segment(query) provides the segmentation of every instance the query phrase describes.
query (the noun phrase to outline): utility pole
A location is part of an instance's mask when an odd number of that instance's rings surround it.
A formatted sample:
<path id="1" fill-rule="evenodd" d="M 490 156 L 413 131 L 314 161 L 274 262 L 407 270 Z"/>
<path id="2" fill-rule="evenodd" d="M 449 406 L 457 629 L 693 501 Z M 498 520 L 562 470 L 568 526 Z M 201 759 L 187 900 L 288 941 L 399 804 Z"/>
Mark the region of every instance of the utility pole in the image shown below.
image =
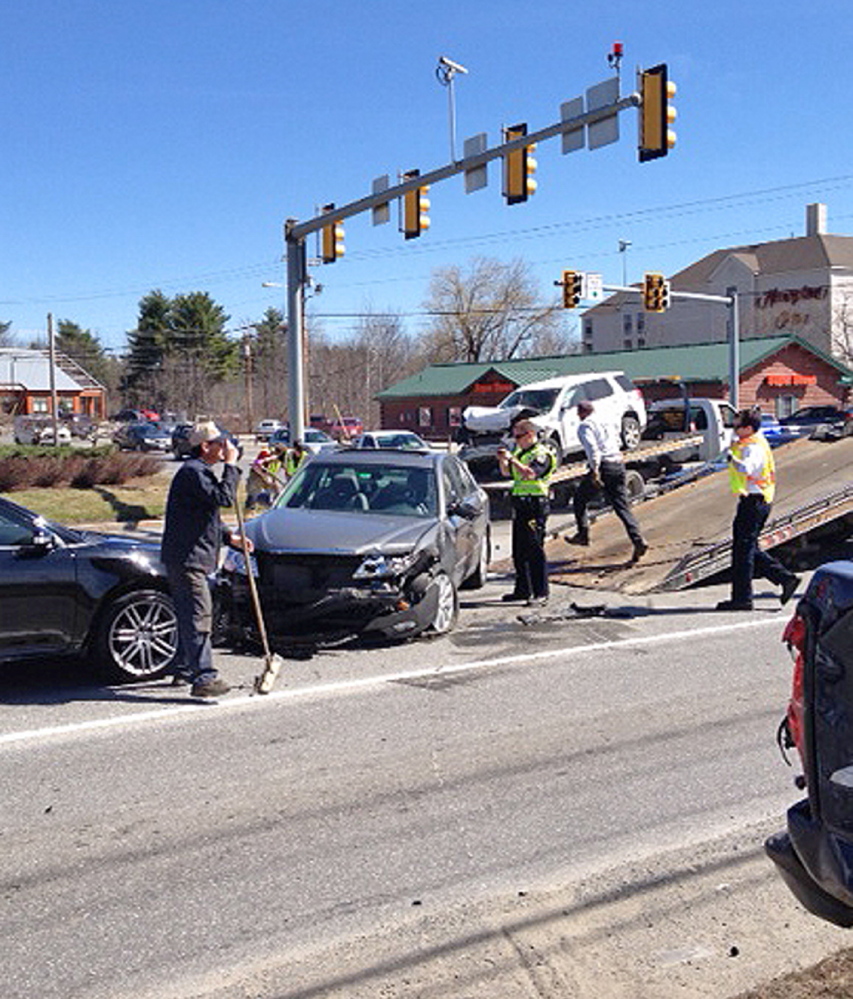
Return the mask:
<path id="1" fill-rule="evenodd" d="M 55 362 L 55 341 L 53 319 L 52 313 L 48 313 L 47 318 L 49 353 L 49 372 L 51 403 L 51 413 L 54 445 L 58 445 L 58 399 L 56 383 Z"/>

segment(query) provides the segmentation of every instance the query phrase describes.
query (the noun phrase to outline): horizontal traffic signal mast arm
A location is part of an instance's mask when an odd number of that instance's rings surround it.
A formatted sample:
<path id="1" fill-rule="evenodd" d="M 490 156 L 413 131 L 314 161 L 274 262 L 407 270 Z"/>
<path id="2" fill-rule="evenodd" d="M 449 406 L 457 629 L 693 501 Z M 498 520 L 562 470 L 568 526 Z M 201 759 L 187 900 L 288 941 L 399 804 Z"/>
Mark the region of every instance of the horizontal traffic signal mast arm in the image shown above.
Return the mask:
<path id="1" fill-rule="evenodd" d="M 632 93 L 607 106 L 596 108 L 575 117 L 566 119 L 508 142 L 439 168 L 337 208 L 327 216 L 319 215 L 303 222 L 294 222 L 287 230 L 289 240 L 298 241 L 329 224 L 331 218 L 340 221 L 393 201 L 418 188 L 434 184 L 455 175 L 476 169 L 511 152 L 574 130 L 640 104 L 639 93 Z"/>
<path id="2" fill-rule="evenodd" d="M 731 305 L 733 300 L 731 296 L 724 296 L 700 293 L 695 293 L 671 290 L 670 297 L 674 298 L 689 299 Z M 643 286 L 627 286 L 603 284 L 602 290 L 609 293 L 623 292 L 643 295 Z"/>

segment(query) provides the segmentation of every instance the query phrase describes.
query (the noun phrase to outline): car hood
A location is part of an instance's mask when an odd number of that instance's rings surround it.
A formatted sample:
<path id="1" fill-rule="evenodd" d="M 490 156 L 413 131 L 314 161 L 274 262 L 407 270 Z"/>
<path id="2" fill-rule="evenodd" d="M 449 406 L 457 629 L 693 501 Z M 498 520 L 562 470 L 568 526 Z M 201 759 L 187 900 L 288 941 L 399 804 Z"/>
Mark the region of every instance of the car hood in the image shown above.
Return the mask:
<path id="1" fill-rule="evenodd" d="M 472 406 L 465 409 L 463 415 L 463 421 L 466 428 L 473 431 L 484 431 L 495 432 L 508 429 L 511 422 L 515 415 L 525 407 L 519 406 L 502 408 L 498 407 L 490 407 Z"/>
<path id="2" fill-rule="evenodd" d="M 438 522 L 434 519 L 389 516 L 372 513 L 354 514 L 347 512 L 292 509 L 283 507 L 265 513 L 246 523 L 246 534 L 261 551 L 342 554 L 359 554 L 378 551 L 393 553 L 409 551 L 428 540 L 428 536 L 436 532 Z"/>

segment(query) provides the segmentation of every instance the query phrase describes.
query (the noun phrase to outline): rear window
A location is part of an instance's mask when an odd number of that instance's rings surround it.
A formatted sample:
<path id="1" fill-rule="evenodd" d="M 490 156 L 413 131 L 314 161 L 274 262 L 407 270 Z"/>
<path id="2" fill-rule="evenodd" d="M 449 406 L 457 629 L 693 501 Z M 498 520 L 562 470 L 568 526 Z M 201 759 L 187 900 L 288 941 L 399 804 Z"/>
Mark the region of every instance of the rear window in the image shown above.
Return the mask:
<path id="1" fill-rule="evenodd" d="M 605 398 L 613 394 L 613 390 L 611 384 L 605 379 L 594 379 L 586 384 L 585 389 L 587 399 L 593 401 Z"/>
<path id="2" fill-rule="evenodd" d="M 636 387 L 632 381 L 625 374 L 618 374 L 615 379 L 618 385 L 626 392 L 632 392 L 636 391 Z"/>

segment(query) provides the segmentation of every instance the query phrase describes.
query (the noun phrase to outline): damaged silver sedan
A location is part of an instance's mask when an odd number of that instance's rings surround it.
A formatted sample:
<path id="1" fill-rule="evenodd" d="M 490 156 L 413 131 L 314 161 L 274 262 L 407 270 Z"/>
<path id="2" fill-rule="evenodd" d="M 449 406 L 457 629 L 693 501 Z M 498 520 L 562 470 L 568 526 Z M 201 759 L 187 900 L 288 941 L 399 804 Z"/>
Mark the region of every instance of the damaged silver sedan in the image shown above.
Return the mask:
<path id="1" fill-rule="evenodd" d="M 230 552 L 222 569 L 217 590 L 219 625 L 232 640 L 251 637 L 256 630 L 246 571 L 254 572 L 267 631 L 273 643 L 322 642 L 354 635 L 369 635 L 402 639 L 449 632 L 457 621 L 459 588 L 475 588 L 484 585 L 489 558 L 488 498 L 459 459 L 445 452 L 420 453 L 397 451 L 349 450 L 319 454 L 303 466 L 278 499 L 274 508 L 245 524 L 255 549 L 248 568 L 241 553 Z"/>

